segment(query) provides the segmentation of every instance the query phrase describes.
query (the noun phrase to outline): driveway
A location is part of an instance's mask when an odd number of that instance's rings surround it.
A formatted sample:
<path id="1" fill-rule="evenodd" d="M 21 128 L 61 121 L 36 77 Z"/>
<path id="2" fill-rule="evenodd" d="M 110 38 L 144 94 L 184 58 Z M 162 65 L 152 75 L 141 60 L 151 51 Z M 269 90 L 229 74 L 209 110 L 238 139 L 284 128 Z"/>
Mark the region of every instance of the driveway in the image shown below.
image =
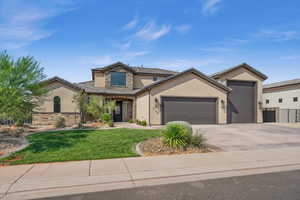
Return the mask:
<path id="1" fill-rule="evenodd" d="M 267 149 L 274 148 L 291 147 L 295 147 L 300 146 L 300 124 L 231 124 L 229 125 L 194 125 L 193 128 L 197 133 L 201 133 L 208 139 L 208 143 L 220 147 L 223 151 L 246 150 Z"/>

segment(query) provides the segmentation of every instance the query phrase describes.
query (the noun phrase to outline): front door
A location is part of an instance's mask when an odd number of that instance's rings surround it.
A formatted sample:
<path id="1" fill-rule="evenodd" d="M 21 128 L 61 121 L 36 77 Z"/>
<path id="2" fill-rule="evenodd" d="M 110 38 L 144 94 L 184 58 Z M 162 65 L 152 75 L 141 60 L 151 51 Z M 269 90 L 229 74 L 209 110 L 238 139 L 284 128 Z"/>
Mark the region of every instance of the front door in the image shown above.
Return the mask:
<path id="1" fill-rule="evenodd" d="M 116 108 L 113 115 L 114 122 L 121 122 L 122 120 L 122 101 L 117 101 L 116 104 Z"/>

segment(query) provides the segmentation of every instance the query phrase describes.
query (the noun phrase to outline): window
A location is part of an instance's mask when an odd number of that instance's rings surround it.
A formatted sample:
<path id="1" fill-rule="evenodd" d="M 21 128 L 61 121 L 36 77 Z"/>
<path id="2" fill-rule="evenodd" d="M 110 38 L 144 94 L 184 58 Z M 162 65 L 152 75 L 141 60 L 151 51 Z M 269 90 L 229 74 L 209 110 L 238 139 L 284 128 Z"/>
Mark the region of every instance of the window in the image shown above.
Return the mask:
<path id="1" fill-rule="evenodd" d="M 283 102 L 283 99 L 281 98 L 279 98 L 278 102 L 281 103 Z"/>
<path id="2" fill-rule="evenodd" d="M 298 102 L 298 97 L 294 97 L 293 100 L 293 102 Z"/>
<path id="3" fill-rule="evenodd" d="M 126 73 L 124 72 L 111 72 L 111 86 L 126 86 Z"/>
<path id="4" fill-rule="evenodd" d="M 153 77 L 153 81 L 157 81 L 158 79 L 158 77 Z"/>
<path id="5" fill-rule="evenodd" d="M 61 100 L 59 96 L 55 96 L 53 100 L 54 110 L 55 113 L 60 113 L 61 111 Z"/>
<path id="6" fill-rule="evenodd" d="M 268 99 L 266 99 L 266 104 L 269 104 L 270 102 L 270 100 Z"/>

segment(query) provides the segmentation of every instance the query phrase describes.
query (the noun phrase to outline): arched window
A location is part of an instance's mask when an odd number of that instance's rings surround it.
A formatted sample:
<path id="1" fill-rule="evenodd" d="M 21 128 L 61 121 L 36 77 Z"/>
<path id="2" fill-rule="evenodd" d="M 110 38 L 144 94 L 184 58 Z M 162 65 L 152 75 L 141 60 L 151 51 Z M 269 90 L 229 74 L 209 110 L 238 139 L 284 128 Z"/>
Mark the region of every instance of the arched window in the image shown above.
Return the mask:
<path id="1" fill-rule="evenodd" d="M 54 110 L 55 113 L 60 113 L 61 111 L 61 100 L 59 96 L 55 96 L 53 100 Z"/>

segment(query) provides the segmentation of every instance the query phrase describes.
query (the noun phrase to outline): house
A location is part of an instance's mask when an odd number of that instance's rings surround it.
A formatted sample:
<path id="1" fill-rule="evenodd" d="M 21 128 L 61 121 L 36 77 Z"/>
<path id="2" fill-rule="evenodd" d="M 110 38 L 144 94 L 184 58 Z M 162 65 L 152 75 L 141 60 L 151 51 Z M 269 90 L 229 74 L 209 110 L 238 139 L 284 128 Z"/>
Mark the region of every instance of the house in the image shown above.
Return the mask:
<path id="1" fill-rule="evenodd" d="M 33 124 L 52 124 L 58 115 L 66 118 L 67 124 L 76 124 L 79 120 L 79 114 L 76 106 L 72 99 L 74 94 L 80 91 L 84 91 L 89 95 L 100 95 L 107 99 L 116 100 L 117 107 L 113 114 L 114 122 L 127 121 L 131 119 L 145 120 L 150 125 L 157 125 L 164 124 L 170 121 L 175 121 L 180 120 L 187 121 L 193 124 L 215 124 L 238 123 L 258 123 L 262 122 L 262 91 L 263 81 L 268 77 L 245 63 L 221 72 L 208 76 L 193 68 L 180 72 L 173 71 L 155 68 L 134 67 L 118 62 L 105 67 L 92 69 L 92 80 L 80 83 L 71 83 L 58 77 L 54 77 L 48 80 L 48 86 L 49 92 L 46 99 L 37 112 L 33 113 Z"/>
<path id="2" fill-rule="evenodd" d="M 291 80 L 285 81 L 264 85 L 263 92 L 264 122 L 293 122 L 300 121 L 300 79 Z"/>

